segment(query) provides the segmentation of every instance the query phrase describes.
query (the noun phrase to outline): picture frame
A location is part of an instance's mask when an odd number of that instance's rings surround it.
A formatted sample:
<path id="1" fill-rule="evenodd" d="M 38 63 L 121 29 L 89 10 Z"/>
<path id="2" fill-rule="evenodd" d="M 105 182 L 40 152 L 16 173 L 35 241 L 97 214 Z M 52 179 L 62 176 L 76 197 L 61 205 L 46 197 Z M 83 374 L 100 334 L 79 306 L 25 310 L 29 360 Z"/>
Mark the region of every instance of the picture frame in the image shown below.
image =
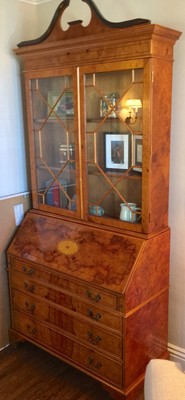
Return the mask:
<path id="1" fill-rule="evenodd" d="M 54 106 L 54 110 L 59 117 L 62 117 L 69 118 L 74 116 L 74 111 L 73 92 L 71 91 L 64 91 L 64 92 L 61 97 L 61 92 L 57 91 L 49 91 L 48 94 L 48 112 L 49 114 Z M 53 112 L 50 114 L 50 118 L 55 119 L 56 119 L 56 115 Z"/>
<path id="2" fill-rule="evenodd" d="M 129 133 L 119 134 L 120 133 L 109 132 L 105 132 L 105 169 L 109 171 L 113 171 L 126 170 L 129 168 Z"/>
<path id="3" fill-rule="evenodd" d="M 142 135 L 134 135 L 133 140 L 133 170 L 138 172 L 142 172 Z"/>

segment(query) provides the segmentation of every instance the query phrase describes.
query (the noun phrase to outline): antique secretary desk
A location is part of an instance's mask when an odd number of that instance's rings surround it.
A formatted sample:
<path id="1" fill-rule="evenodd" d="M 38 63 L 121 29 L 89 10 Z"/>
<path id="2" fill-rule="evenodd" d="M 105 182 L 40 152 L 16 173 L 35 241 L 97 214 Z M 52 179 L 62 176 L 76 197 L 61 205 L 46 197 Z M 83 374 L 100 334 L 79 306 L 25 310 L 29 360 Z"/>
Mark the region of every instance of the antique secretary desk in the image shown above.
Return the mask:
<path id="1" fill-rule="evenodd" d="M 67 30 L 62 29 L 61 22 L 62 16 L 69 4 L 69 0 L 64 0 L 59 6 L 47 31 L 39 39 L 20 43 L 15 51 L 23 61 L 26 95 L 32 186 L 33 209 L 29 211 L 17 232 L 8 250 L 9 274 L 12 321 L 10 333 L 12 340 L 25 339 L 53 354 L 101 382 L 113 399 L 136 399 L 143 381 L 146 365 L 151 358 L 167 358 L 168 291 L 169 287 L 169 246 L 168 207 L 171 100 L 173 45 L 180 36 L 179 32 L 139 19 L 122 23 L 110 23 L 103 18 L 91 0 L 82 0 L 91 8 L 91 21 L 84 27 L 81 20 L 70 22 Z"/>

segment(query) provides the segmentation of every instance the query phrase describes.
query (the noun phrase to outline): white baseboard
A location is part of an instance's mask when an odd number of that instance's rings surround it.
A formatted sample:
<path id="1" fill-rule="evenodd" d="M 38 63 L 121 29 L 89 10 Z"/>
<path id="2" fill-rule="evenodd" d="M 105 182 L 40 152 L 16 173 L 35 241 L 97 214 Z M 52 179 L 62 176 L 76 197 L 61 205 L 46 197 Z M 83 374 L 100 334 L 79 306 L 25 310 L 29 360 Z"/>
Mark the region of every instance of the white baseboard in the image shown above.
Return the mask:
<path id="1" fill-rule="evenodd" d="M 182 367 L 185 371 L 185 349 L 183 348 L 181 348 L 172 344 L 168 343 L 168 350 L 170 354 L 170 358 L 172 361 L 179 362 L 182 366 Z"/>
<path id="2" fill-rule="evenodd" d="M 9 344 L 5 345 L 4 347 L 0 348 L 0 352 L 9 346 Z"/>

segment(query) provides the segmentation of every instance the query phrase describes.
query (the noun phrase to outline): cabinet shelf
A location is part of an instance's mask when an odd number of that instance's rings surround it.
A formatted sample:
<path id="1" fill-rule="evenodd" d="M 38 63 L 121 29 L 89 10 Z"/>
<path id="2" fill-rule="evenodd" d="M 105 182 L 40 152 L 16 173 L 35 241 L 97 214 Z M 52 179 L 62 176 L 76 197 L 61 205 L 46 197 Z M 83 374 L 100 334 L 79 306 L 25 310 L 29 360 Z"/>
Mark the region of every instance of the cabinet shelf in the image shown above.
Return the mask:
<path id="1" fill-rule="evenodd" d="M 61 117 L 59 115 L 59 119 L 57 118 L 47 118 L 47 115 L 46 117 L 35 119 L 32 121 L 36 124 L 43 124 L 47 119 L 47 123 L 52 124 L 53 124 L 60 121 L 60 119 L 62 120 L 69 121 L 73 122 L 74 120 L 74 118 L 70 117 L 65 117 L 67 116 Z"/>
<path id="2" fill-rule="evenodd" d="M 41 165 L 37 165 L 37 169 L 40 170 L 46 170 L 44 171 L 49 170 L 47 171 L 51 170 L 58 173 L 62 168 L 61 166 L 48 165 L 48 167 Z M 71 168 L 73 167 L 69 168 L 68 171 L 71 171 L 69 172 L 75 175 L 76 171 L 75 168 Z M 68 165 L 70 165 L 69 163 Z M 65 169 L 64 170 L 65 172 Z"/>
<path id="3" fill-rule="evenodd" d="M 116 172 L 108 171 L 104 171 L 107 177 L 108 176 L 110 178 L 121 178 L 122 176 L 122 179 L 132 179 L 141 180 L 142 178 L 142 172 L 133 171 L 133 170 L 128 173 L 125 172 L 125 173 L 117 171 Z M 96 171 L 98 170 L 94 167 L 89 167 L 88 170 L 88 174 L 91 175 L 95 175 L 100 176 L 102 175 L 100 171 Z"/>
<path id="4" fill-rule="evenodd" d="M 138 173 L 134 171 L 127 174 L 125 172 L 125 174 L 117 172 L 106 172 L 106 175 L 110 177 L 118 178 L 122 177 L 124 179 L 134 179 L 141 180 L 142 178 L 142 174 L 140 173 Z"/>

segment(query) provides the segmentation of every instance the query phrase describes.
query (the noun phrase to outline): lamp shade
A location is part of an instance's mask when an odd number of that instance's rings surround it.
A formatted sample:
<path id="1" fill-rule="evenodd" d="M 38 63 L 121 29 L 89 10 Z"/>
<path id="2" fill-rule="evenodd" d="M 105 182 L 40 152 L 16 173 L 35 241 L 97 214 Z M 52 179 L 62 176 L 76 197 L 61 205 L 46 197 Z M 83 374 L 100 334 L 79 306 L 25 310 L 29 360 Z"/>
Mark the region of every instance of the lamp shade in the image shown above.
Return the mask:
<path id="1" fill-rule="evenodd" d="M 141 100 L 139 99 L 127 99 L 126 103 L 126 107 L 132 108 L 136 110 L 134 111 L 137 112 L 138 108 L 141 108 L 142 106 Z"/>

